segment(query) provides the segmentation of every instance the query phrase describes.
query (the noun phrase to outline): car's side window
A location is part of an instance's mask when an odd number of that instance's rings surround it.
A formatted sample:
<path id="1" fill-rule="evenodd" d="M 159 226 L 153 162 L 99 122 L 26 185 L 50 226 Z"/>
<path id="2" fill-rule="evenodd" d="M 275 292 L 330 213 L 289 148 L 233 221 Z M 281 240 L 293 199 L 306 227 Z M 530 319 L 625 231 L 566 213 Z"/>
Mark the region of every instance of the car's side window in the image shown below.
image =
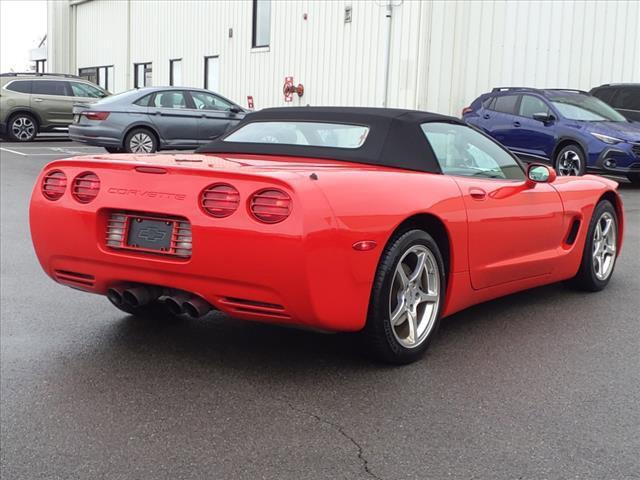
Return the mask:
<path id="1" fill-rule="evenodd" d="M 549 108 L 546 103 L 542 100 L 534 96 L 530 95 L 523 95 L 522 98 L 519 109 L 519 115 L 525 117 L 532 118 L 536 114 L 544 114 L 548 116 L 551 113 Z"/>
<path id="2" fill-rule="evenodd" d="M 498 112 L 510 114 L 515 114 L 515 109 L 518 99 L 518 95 L 503 95 L 495 97 L 494 101 L 491 105 L 490 109 Z"/>
<path id="3" fill-rule="evenodd" d="M 104 92 L 97 88 L 90 85 L 79 82 L 69 82 L 74 96 L 78 97 L 95 98 L 101 98 L 105 96 Z"/>
<path id="4" fill-rule="evenodd" d="M 148 94 L 137 100 L 138 101 L 133 102 L 134 104 L 139 106 L 146 107 L 150 106 L 150 102 L 154 94 Z"/>
<path id="5" fill-rule="evenodd" d="M 179 109 L 183 109 L 188 108 L 185 92 L 181 91 L 164 91 L 162 92 L 157 92 L 154 97 L 153 102 L 153 106 L 160 108 Z"/>
<path id="6" fill-rule="evenodd" d="M 436 122 L 430 122 L 420 125 L 430 144 L 443 173 L 462 176 L 522 180 L 526 177 L 520 164 L 506 151 L 495 142 L 484 135 L 465 125 Z"/>
<path id="7" fill-rule="evenodd" d="M 233 106 L 230 103 L 223 100 L 215 95 L 204 92 L 196 91 L 190 91 L 191 96 L 197 109 L 227 111 Z"/>
<path id="8" fill-rule="evenodd" d="M 69 82 L 57 80 L 34 80 L 32 84 L 32 94 L 37 95 L 44 95 L 67 96 L 72 96 L 71 90 L 68 83 Z"/>
<path id="9" fill-rule="evenodd" d="M 610 104 L 612 99 L 616 93 L 616 89 L 612 87 L 602 87 L 594 91 L 593 95 L 603 101 Z"/>
<path id="10" fill-rule="evenodd" d="M 640 87 L 631 86 L 629 87 L 625 87 L 619 88 L 611 103 L 615 108 L 629 110 L 640 110 Z"/>
<path id="11" fill-rule="evenodd" d="M 18 81 L 13 81 L 5 87 L 8 90 L 14 91 L 20 93 L 24 93 L 28 94 L 31 93 L 31 87 L 32 81 L 28 80 L 16 80 Z"/>

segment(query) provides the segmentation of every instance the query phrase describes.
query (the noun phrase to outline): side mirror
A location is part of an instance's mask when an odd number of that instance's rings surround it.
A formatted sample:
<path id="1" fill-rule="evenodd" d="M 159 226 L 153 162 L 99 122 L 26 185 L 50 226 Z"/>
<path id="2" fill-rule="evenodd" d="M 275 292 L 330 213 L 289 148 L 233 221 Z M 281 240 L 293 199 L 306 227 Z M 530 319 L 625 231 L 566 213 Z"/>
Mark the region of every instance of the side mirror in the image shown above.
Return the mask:
<path id="1" fill-rule="evenodd" d="M 232 114 L 237 114 L 241 112 L 241 109 L 233 106 L 229 108 L 229 112 L 234 113 Z"/>
<path id="2" fill-rule="evenodd" d="M 539 121 L 545 124 L 549 124 L 555 121 L 555 117 L 553 115 L 545 113 L 534 113 L 532 118 L 537 121 Z"/>
<path id="3" fill-rule="evenodd" d="M 527 169 L 527 180 L 531 187 L 538 183 L 551 183 L 556 180 L 557 175 L 554 169 L 548 165 L 536 164 L 530 164 Z"/>

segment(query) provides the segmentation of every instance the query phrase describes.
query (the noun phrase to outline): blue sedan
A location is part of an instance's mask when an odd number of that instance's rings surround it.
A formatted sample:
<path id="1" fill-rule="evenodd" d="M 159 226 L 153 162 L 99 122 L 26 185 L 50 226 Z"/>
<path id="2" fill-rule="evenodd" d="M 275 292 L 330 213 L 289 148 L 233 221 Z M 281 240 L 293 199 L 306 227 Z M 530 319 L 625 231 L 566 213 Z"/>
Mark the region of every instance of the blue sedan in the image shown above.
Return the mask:
<path id="1" fill-rule="evenodd" d="M 132 90 L 116 95 L 111 96 L 93 104 L 78 104 L 73 108 L 74 119 L 69 128 L 69 135 L 72 140 L 106 148 L 110 152 L 150 153 L 164 149 L 192 149 L 208 143 L 224 133 L 237 124 L 247 113 L 242 107 L 223 97 L 207 90 L 178 87 L 151 87 Z"/>

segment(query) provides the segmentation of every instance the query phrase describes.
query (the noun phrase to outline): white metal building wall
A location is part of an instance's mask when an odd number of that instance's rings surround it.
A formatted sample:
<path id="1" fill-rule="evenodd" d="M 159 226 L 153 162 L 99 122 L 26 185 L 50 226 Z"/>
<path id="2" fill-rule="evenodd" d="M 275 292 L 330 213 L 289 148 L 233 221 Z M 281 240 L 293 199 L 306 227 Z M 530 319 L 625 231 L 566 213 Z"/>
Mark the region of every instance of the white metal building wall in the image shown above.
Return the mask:
<path id="1" fill-rule="evenodd" d="M 305 95 L 291 104 L 380 105 L 382 97 L 384 1 L 332 0 L 272 1 L 270 48 L 251 50 L 252 1 L 99 0 L 66 2 L 49 0 L 50 69 L 74 72 L 83 67 L 114 65 L 116 92 L 133 87 L 133 63 L 153 62 L 153 85 L 169 84 L 169 59 L 182 58 L 182 79 L 185 86 L 204 86 L 204 56 L 218 55 L 220 60 L 220 93 L 245 105 L 247 95 L 253 95 L 257 108 L 284 104 L 282 90 L 285 75 L 305 85 Z M 388 106 L 418 108 L 458 115 L 462 107 L 493 86 L 569 87 L 587 89 L 605 82 L 640 81 L 640 2 L 632 0 L 608 1 L 430 1 L 394 0 L 392 27 Z M 352 6 L 352 22 L 344 23 L 344 6 Z M 65 42 L 65 32 L 76 33 Z"/>

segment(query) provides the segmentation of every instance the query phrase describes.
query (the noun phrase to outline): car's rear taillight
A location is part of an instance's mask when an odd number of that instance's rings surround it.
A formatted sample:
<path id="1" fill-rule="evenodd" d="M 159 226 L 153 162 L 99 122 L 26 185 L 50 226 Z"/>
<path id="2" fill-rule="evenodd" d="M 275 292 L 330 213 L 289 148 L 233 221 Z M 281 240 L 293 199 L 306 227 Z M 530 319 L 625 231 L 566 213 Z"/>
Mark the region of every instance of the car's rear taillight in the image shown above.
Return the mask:
<path id="1" fill-rule="evenodd" d="M 473 108 L 469 107 L 464 107 L 462 111 L 462 115 L 463 115 L 474 112 L 473 111 Z"/>
<path id="2" fill-rule="evenodd" d="M 240 195 L 237 189 L 228 184 L 214 184 L 204 189 L 201 194 L 200 199 L 200 205 L 206 213 L 217 218 L 222 218 L 230 216 L 237 210 L 240 203 Z"/>
<path id="3" fill-rule="evenodd" d="M 67 186 L 67 179 L 65 174 L 59 170 L 55 170 L 46 174 L 43 179 L 41 187 L 42 192 L 45 197 L 46 198 L 53 201 L 57 200 L 63 196 Z"/>
<path id="4" fill-rule="evenodd" d="M 90 202 L 97 197 L 100 187 L 100 181 L 97 175 L 92 172 L 84 172 L 76 177 L 73 182 L 72 189 L 72 196 L 78 201 L 85 204 Z"/>
<path id="5" fill-rule="evenodd" d="M 100 121 L 105 120 L 109 117 L 109 112 L 88 111 L 84 111 L 80 114 L 84 116 L 89 120 L 93 120 Z"/>
<path id="6" fill-rule="evenodd" d="M 277 189 L 266 189 L 257 192 L 251 197 L 250 210 L 253 216 L 258 220 L 265 223 L 277 223 L 283 221 L 290 215 L 292 203 L 290 196 L 284 191 Z"/>

